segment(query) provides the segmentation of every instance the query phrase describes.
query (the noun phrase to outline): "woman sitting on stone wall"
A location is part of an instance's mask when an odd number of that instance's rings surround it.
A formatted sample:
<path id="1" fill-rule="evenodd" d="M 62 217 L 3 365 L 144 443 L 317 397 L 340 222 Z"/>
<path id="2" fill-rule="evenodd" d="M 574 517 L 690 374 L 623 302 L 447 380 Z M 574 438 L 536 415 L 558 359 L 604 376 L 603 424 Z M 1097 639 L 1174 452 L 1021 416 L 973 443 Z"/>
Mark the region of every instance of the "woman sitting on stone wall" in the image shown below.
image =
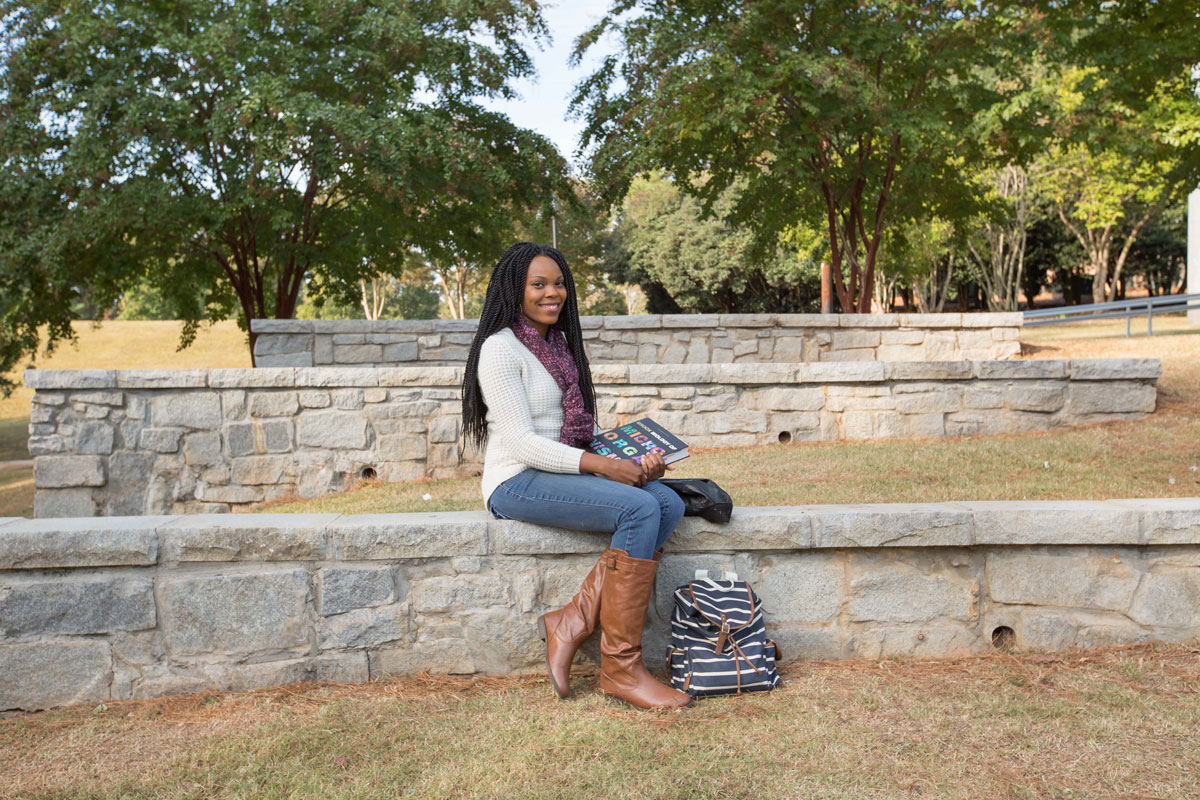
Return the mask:
<path id="1" fill-rule="evenodd" d="M 481 492 L 493 516 L 586 531 L 613 531 L 611 544 L 585 578 L 579 591 L 565 607 L 538 618 L 539 632 L 546 643 L 548 672 L 556 694 L 567 697 L 571 662 L 580 644 L 601 625 L 601 690 L 643 709 L 686 706 L 691 698 L 655 680 L 642 665 L 642 629 L 661 549 L 684 514 L 682 500 L 658 481 L 666 469 L 660 455 L 648 457 L 641 463 L 603 457 L 583 449 L 595 434 L 595 392 L 583 344 L 574 283 L 564 256 L 555 248 L 524 241 L 507 249 L 492 272 L 478 329 L 471 347 L 462 386 L 464 437 L 485 450 Z"/>

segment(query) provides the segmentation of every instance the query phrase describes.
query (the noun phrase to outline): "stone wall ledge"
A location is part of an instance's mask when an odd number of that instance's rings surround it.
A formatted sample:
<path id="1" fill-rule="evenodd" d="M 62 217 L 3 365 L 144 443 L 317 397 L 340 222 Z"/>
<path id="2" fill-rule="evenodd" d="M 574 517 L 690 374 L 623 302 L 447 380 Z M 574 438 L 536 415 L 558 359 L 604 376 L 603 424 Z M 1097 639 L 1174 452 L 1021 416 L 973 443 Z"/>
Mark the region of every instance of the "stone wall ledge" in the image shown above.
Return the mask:
<path id="1" fill-rule="evenodd" d="M 742 327 L 818 327 L 829 328 L 896 327 L 901 329 L 956 328 L 1020 327 L 1024 318 L 1020 312 L 982 313 L 888 314 L 690 314 L 585 316 L 580 319 L 585 329 L 632 330 L 683 327 L 713 327 L 717 326 Z M 474 332 L 479 320 L 290 320 L 256 319 L 251 321 L 251 330 L 256 333 L 281 334 L 309 333 L 320 334 Z"/>
<path id="2" fill-rule="evenodd" d="M 565 555 L 594 553 L 602 542 L 593 534 L 492 518 L 485 511 L 355 515 L 317 514 L 237 514 L 0 520 L 0 570 L 63 569 L 191 563 L 364 561 L 518 555 Z M 823 505 L 736 508 L 731 523 L 720 525 L 686 517 L 667 549 L 676 554 L 866 548 L 1099 545 L 1200 545 L 1200 497 L 1087 501 L 988 501 L 900 504 Z"/>
<path id="3" fill-rule="evenodd" d="M 964 379 L 1007 380 L 1071 378 L 1075 380 L 1156 379 L 1161 376 L 1161 361 L 1148 358 L 1105 359 L 909 362 L 854 361 L 787 364 L 777 363 L 718 364 L 594 365 L 593 374 L 595 384 L 692 384 L 701 383 L 752 384 L 798 384 L 873 383 L 884 381 Z M 456 366 L 414 366 L 410 367 L 292 367 L 240 369 L 134 370 L 25 370 L 24 385 L 35 390 L 236 388 L 460 386 L 463 369 Z"/>
<path id="4" fill-rule="evenodd" d="M 0 712 L 221 689 L 243 691 L 306 680 L 358 683 L 390 674 L 543 672 L 545 650 L 537 635 L 537 616 L 568 601 L 606 543 L 607 536 L 490 519 L 483 511 L 370 515 L 256 514 L 25 520 L 0 519 Z M 739 508 L 726 527 L 687 518 L 669 544 L 656 576 L 656 612 L 647 616 L 644 656 L 653 669 L 662 669 L 673 590 L 703 568 L 715 575 L 732 568 L 753 584 L 764 604 L 767 628 L 787 658 L 817 659 L 950 656 L 987 652 L 1002 632 L 1021 649 L 1047 650 L 1200 639 L 1200 497 L 1093 501 L 981 502 Z M 581 648 L 581 660 L 595 660 L 595 639 Z"/>

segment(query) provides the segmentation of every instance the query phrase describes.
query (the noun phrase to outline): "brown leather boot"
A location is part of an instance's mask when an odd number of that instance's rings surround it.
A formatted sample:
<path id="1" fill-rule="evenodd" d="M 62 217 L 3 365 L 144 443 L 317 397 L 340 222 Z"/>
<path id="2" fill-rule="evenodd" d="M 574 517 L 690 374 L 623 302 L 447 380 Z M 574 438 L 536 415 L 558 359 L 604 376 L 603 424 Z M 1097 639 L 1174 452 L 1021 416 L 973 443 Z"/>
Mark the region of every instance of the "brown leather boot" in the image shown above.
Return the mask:
<path id="1" fill-rule="evenodd" d="M 690 705 L 691 697 L 663 684 L 650 675 L 642 662 L 642 634 L 645 616 L 657 566 L 657 561 L 632 558 L 618 549 L 606 565 L 601 594 L 600 614 L 602 663 L 599 683 L 602 691 L 640 708 L 672 708 Z"/>
<path id="2" fill-rule="evenodd" d="M 594 630 L 599 619 L 601 591 L 607 559 L 619 551 L 606 550 L 584 579 L 577 594 L 562 608 L 542 615 L 538 620 L 539 635 L 546 644 L 546 660 L 548 672 L 553 689 L 560 698 L 566 698 L 569 693 L 569 678 L 571 665 L 575 654 L 581 644 Z"/>

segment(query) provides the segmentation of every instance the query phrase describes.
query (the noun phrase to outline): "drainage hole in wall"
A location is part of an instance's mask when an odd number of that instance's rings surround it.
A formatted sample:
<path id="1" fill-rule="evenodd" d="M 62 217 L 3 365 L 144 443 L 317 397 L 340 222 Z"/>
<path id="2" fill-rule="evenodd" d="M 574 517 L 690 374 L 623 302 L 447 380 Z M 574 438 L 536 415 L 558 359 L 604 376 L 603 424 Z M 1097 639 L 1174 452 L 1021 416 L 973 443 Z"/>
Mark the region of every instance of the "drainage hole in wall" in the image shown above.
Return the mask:
<path id="1" fill-rule="evenodd" d="M 991 640 L 994 647 L 999 650 L 1005 651 L 1010 650 L 1014 647 L 1016 638 L 1014 630 L 1010 627 L 1006 626 L 998 626 L 991 632 Z"/>
<path id="2" fill-rule="evenodd" d="M 782 444 L 786 444 L 790 442 L 792 437 L 790 431 L 783 431 L 778 434 L 778 441 Z"/>
<path id="3" fill-rule="evenodd" d="M 373 480 L 377 478 L 377 471 L 372 467 L 367 466 L 362 469 L 360 475 L 363 480 Z"/>

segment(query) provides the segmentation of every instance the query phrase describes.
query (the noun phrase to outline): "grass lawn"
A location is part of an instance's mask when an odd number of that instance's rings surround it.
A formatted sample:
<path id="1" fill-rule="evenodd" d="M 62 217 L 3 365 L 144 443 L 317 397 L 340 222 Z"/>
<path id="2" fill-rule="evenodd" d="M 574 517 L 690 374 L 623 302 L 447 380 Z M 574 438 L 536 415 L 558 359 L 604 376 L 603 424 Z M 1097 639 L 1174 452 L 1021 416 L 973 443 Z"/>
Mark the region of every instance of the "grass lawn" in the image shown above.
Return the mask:
<path id="1" fill-rule="evenodd" d="M 1124 321 L 1106 321 L 1022 330 L 1022 341 L 1028 358 L 1154 357 L 1163 360 L 1163 375 L 1159 382 L 1159 411 L 1143 420 L 1008 436 L 926 440 L 775 444 L 751 448 L 696 450 L 671 476 L 700 476 L 713 478 L 727 490 L 737 505 L 778 505 L 1040 499 L 1200 496 L 1200 329 L 1187 329 L 1182 317 L 1162 317 L 1155 320 L 1156 336 L 1124 338 Z M 277 512 L 377 513 L 415 511 L 470 510 L 482 508 L 477 478 L 393 484 L 366 484 L 350 492 L 304 501 L 272 504 L 258 510 Z"/>
<path id="2" fill-rule="evenodd" d="M 77 341 L 60 343 L 52 355 L 38 357 L 32 366 L 42 369 L 121 369 L 250 367 L 250 357 L 245 335 L 231 320 L 200 329 L 193 346 L 176 353 L 181 323 L 173 321 L 108 321 L 98 326 L 90 322 L 73 322 Z M 0 398 L 0 461 L 28 458 L 25 442 L 33 392 L 20 385 L 8 398 Z M 19 381 L 24 367 L 9 376 Z"/>
<path id="3" fill-rule="evenodd" d="M 1195 798 L 1200 795 L 1200 647 L 1174 644 L 1042 656 L 992 656 L 940 661 L 792 662 L 784 667 L 785 685 L 774 693 L 710 699 L 676 712 L 639 712 L 599 694 L 593 671 L 574 680 L 575 695 L 557 701 L 544 678 L 389 678 L 363 686 L 301 685 L 250 693 L 195 695 L 54 711 L 0 721 L 0 795 L 29 798 L 196 798 L 568 798 L 936 798 L 942 800 L 1049 798 Z"/>
<path id="4" fill-rule="evenodd" d="M 1022 330 L 1023 345 L 1029 358 L 1155 357 L 1162 359 L 1164 374 L 1159 383 L 1159 411 L 1145 420 L 1041 433 L 972 439 L 772 445 L 754 448 L 700 451 L 680 464 L 675 476 L 699 475 L 717 479 L 740 505 L 1011 499 L 1200 496 L 1200 445 L 1200 329 L 1187 328 L 1182 317 L 1160 317 L 1155 320 L 1156 336 L 1124 337 L 1124 321 L 1087 322 Z M 248 366 L 244 335 L 232 322 L 202 330 L 194 346 L 176 354 L 179 325 L 174 322 L 109 322 L 98 328 L 78 322 L 79 345 L 65 344 L 51 357 L 39 361 L 40 368 L 127 368 Z M 268 511 L 362 513 L 480 509 L 477 478 L 386 485 L 368 484 L 341 495 L 263 507 Z M 28 458 L 25 445 L 31 391 L 22 388 L 0 403 L 0 460 Z M 24 480 L 11 474 L 0 477 L 0 514 L 30 515 L 33 487 L 26 471 Z"/>

